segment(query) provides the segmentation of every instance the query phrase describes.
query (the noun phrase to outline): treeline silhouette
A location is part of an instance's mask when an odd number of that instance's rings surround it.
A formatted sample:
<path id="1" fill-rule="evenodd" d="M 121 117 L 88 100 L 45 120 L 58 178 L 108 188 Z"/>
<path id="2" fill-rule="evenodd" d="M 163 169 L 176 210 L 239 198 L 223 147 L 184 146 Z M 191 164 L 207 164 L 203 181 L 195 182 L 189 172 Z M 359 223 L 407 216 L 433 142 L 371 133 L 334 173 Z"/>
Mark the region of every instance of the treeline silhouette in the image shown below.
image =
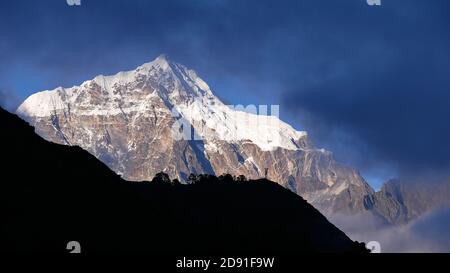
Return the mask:
<path id="1" fill-rule="evenodd" d="M 237 176 L 229 174 L 223 174 L 218 177 L 214 175 L 206 174 L 195 174 L 191 173 L 188 177 L 186 184 L 190 185 L 194 184 L 215 183 L 224 183 L 241 182 L 245 182 L 249 180 L 243 175 L 239 175 Z M 175 185 L 181 185 L 182 183 L 177 179 L 171 180 L 168 174 L 164 173 L 165 172 L 160 172 L 155 175 L 151 182 L 156 183 L 163 183 Z"/>
<path id="2" fill-rule="evenodd" d="M 234 177 L 227 174 L 218 177 L 210 175 L 190 175 L 186 184 L 171 179 L 164 173 L 158 173 L 151 182 L 126 182 L 90 154 L 78 147 L 63 146 L 47 142 L 34 133 L 34 129 L 14 115 L 0 109 L 0 142 L 2 154 L 0 193 L 0 252 L 68 252 L 65 247 L 70 240 L 79 242 L 83 253 L 104 252 L 134 252 L 171 253 L 179 255 L 227 253 L 234 256 L 244 253 L 273 255 L 286 253 L 313 252 L 349 252 L 366 253 L 364 244 L 352 241 L 302 198 L 277 184 L 264 179 L 247 181 L 243 176 Z"/>

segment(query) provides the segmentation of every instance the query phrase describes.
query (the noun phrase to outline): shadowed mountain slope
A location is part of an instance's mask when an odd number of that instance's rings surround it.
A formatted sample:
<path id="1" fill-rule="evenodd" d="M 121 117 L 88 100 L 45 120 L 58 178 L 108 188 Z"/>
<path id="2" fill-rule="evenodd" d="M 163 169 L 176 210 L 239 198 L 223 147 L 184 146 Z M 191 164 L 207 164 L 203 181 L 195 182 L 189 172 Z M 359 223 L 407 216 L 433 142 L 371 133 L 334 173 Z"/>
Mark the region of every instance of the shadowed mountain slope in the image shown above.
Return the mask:
<path id="1" fill-rule="evenodd" d="M 69 241 L 78 241 L 81 245 L 82 252 L 148 252 L 185 254 L 202 253 L 256 253 L 339 252 L 364 252 L 364 245 L 353 242 L 315 209 L 299 196 L 277 184 L 266 180 L 244 181 L 234 181 L 227 176 L 220 179 L 213 176 L 206 176 L 200 181 L 191 185 L 184 185 L 162 181 L 161 176 L 152 182 L 126 182 L 93 156 L 79 147 L 60 145 L 48 142 L 36 135 L 33 128 L 16 116 L 0 109 L 0 125 L 3 162 L 1 168 L 0 208 L 2 220 L 0 224 L 0 252 L 67 252 L 66 246 Z"/>

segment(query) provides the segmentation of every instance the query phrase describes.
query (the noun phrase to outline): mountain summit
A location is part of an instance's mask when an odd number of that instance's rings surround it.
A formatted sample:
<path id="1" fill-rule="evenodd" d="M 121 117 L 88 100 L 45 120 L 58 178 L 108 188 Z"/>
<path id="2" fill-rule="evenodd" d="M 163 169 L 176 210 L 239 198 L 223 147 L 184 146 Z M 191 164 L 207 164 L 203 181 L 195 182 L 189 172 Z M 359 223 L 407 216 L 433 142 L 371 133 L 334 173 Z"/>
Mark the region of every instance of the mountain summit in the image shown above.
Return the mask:
<path id="1" fill-rule="evenodd" d="M 136 181 L 151 180 L 155 174 L 164 171 L 172 177 L 185 181 L 190 173 L 223 174 L 244 175 L 251 179 L 265 177 L 282 185 L 306 199 L 326 214 L 335 212 L 350 213 L 365 211 L 364 196 L 375 194 L 373 190 L 364 180 L 356 170 L 337 164 L 330 152 L 315 148 L 311 143 L 306 132 L 298 131 L 274 116 L 263 113 L 266 109 L 243 108 L 227 106 L 216 97 L 206 82 L 199 77 L 196 72 L 161 55 L 153 61 L 142 65 L 131 71 L 121 72 L 111 76 L 100 75 L 77 86 L 43 91 L 30 96 L 17 110 L 18 115 L 35 127 L 38 134 L 50 141 L 67 145 L 80 146 L 94 155 L 126 180 Z"/>

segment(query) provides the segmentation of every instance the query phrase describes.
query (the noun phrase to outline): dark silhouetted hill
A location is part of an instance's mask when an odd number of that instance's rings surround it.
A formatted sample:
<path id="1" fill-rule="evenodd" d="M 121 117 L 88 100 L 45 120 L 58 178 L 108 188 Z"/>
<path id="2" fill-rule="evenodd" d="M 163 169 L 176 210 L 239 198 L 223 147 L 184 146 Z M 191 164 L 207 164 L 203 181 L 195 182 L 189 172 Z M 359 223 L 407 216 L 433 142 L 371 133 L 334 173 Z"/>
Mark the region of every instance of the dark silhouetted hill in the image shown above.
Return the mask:
<path id="1" fill-rule="evenodd" d="M 163 174 L 158 174 L 154 181 L 137 183 L 125 181 L 90 154 L 80 148 L 59 145 L 47 142 L 34 133 L 34 129 L 14 115 L 0 109 L 0 142 L 2 154 L 0 196 L 1 223 L 0 238 L 0 252 L 67 252 L 66 245 L 69 241 L 78 241 L 81 245 L 82 252 L 147 252 L 189 254 L 202 253 L 266 253 L 329 252 L 364 252 L 364 246 L 352 241 L 309 204 L 297 195 L 272 182 L 265 180 L 247 181 L 242 176 L 234 180 L 230 175 L 219 177 L 209 176 L 191 177 L 192 185 L 182 185 L 175 181 L 171 181 Z"/>

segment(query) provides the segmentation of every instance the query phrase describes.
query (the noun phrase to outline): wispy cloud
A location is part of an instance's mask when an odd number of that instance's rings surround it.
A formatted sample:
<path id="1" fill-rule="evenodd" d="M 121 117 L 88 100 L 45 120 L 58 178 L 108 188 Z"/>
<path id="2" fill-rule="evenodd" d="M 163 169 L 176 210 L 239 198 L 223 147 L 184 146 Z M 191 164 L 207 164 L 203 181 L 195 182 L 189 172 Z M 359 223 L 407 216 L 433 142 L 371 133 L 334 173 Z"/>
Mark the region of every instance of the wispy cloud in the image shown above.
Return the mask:
<path id="1" fill-rule="evenodd" d="M 404 226 L 396 226 L 384 227 L 374 222 L 372 218 L 367 215 L 349 216 L 336 215 L 330 220 L 347 233 L 351 239 L 365 242 L 374 241 L 379 241 L 383 252 L 450 252 L 450 206 L 447 205 L 436 209 L 424 215 L 418 219 Z"/>

